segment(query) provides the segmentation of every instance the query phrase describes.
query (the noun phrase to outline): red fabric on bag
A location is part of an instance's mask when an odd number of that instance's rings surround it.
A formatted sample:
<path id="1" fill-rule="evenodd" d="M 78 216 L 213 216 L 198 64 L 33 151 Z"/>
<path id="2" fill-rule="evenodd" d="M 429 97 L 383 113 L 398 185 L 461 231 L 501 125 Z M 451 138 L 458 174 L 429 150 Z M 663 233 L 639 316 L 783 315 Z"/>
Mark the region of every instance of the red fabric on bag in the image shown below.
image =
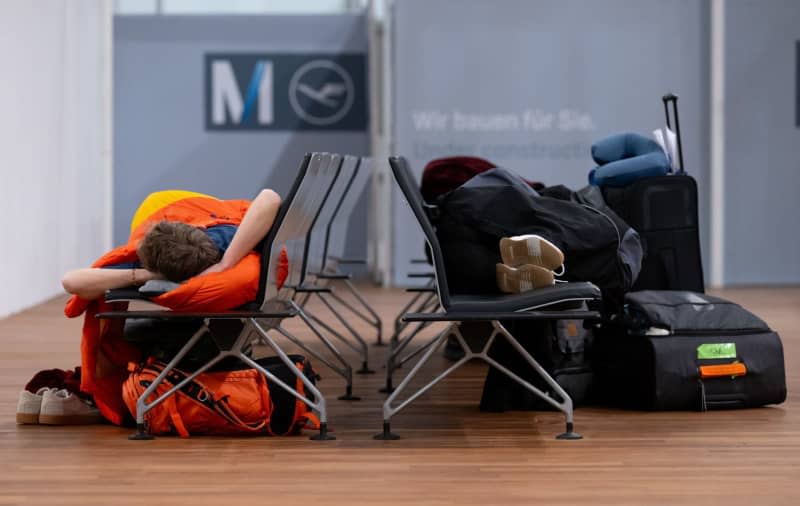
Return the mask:
<path id="1" fill-rule="evenodd" d="M 437 197 L 457 188 L 476 175 L 496 167 L 494 163 L 481 158 L 469 156 L 455 156 L 435 159 L 427 163 L 423 171 L 421 183 L 421 192 L 426 202 L 433 203 Z M 527 181 L 529 185 L 538 191 L 544 188 L 543 183 Z"/>
<path id="2" fill-rule="evenodd" d="M 433 202 L 438 196 L 448 192 L 460 186 L 474 176 L 495 167 L 493 163 L 482 158 L 465 156 L 450 157 L 435 159 L 427 163 L 423 171 L 421 183 L 421 192 L 426 202 Z"/>

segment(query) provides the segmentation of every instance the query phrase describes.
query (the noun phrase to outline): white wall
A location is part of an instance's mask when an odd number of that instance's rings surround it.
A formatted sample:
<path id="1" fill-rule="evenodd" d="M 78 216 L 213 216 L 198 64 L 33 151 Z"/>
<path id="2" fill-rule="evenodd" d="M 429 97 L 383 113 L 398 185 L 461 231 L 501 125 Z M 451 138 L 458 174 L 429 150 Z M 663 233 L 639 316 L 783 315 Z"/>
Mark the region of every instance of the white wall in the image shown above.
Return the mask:
<path id="1" fill-rule="evenodd" d="M 110 246 L 110 51 L 111 3 L 97 0 L 4 0 L 0 5 L 0 190 L 0 287 L 0 318 L 62 293 L 60 279 L 65 270 L 87 265 Z"/>
<path id="2" fill-rule="evenodd" d="M 524 177 L 550 185 L 562 184 L 577 189 L 587 184 L 587 174 L 594 165 L 590 155 L 590 144 L 611 134 L 628 131 L 647 133 L 664 124 L 661 96 L 670 90 L 680 96 L 680 115 L 687 171 L 697 179 L 700 195 L 700 236 L 705 250 L 707 235 L 708 130 L 707 126 L 708 94 L 707 60 L 708 28 L 706 3 L 693 0 L 602 0 L 601 7 L 590 9 L 586 0 L 506 0 L 500 3 L 483 0 L 396 0 L 390 12 L 393 48 L 392 106 L 387 113 L 393 114 L 390 151 L 407 157 L 417 176 L 428 161 L 441 156 L 476 155 L 518 172 Z M 396 189 L 393 201 L 393 281 L 400 286 L 412 282 L 404 274 L 419 270 L 409 261 L 422 255 L 422 233 Z M 472 128 L 454 121 L 456 113 L 474 118 L 511 118 L 507 128 Z M 543 120 L 526 122 L 525 116 Z"/>
<path id="3" fill-rule="evenodd" d="M 725 0 L 724 5 L 724 94 L 721 101 L 724 111 L 724 150 L 723 171 L 724 217 L 722 242 L 724 246 L 723 281 L 728 285 L 800 284 L 800 236 L 797 232 L 800 218 L 800 160 L 800 128 L 796 117 L 800 71 L 797 54 L 800 37 L 800 3 L 796 0 L 772 0 L 768 2 L 757 2 L 750 0 Z"/>

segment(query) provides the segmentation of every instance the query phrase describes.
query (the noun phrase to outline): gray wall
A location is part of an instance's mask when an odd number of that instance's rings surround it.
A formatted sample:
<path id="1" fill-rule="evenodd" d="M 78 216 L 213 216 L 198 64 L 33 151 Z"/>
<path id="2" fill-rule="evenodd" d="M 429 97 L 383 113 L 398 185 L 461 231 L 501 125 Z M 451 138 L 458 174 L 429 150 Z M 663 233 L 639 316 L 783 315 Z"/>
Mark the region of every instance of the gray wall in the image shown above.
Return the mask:
<path id="1" fill-rule="evenodd" d="M 114 241 L 119 244 L 127 239 L 132 213 L 144 197 L 152 191 L 175 188 L 206 192 L 222 198 L 251 198 L 260 188 L 271 187 L 282 193 L 288 189 L 304 153 L 310 151 L 330 151 L 364 155 L 369 152 L 367 131 L 209 131 L 205 130 L 204 95 L 204 54 L 233 52 L 280 53 L 367 53 L 366 21 L 361 15 L 329 15 L 325 16 L 121 16 L 114 20 Z M 366 247 L 365 194 L 357 209 L 348 244 L 348 255 L 364 256 Z"/>
<path id="2" fill-rule="evenodd" d="M 408 157 L 418 175 L 428 160 L 444 155 L 476 154 L 513 169 L 531 179 L 578 188 L 587 184 L 587 173 L 593 166 L 588 146 L 593 142 L 615 132 L 632 131 L 647 134 L 664 123 L 660 98 L 667 90 L 679 94 L 686 169 L 697 178 L 700 187 L 702 242 L 707 245 L 708 115 L 708 5 L 694 0 L 606 0 L 592 7 L 584 0 L 504 0 L 500 1 L 464 0 L 457 3 L 445 0 L 404 0 L 394 4 L 394 153 Z M 406 285 L 405 273 L 416 269 L 407 262 L 422 253 L 421 234 L 398 194 L 394 197 L 394 281 Z M 507 123 L 501 131 L 468 131 L 453 124 L 453 112 L 488 115 L 503 114 Z M 439 128 L 422 128 L 420 113 L 440 113 L 447 121 Z M 554 115 L 553 124 L 524 124 L 525 112 Z M 559 114 L 582 117 L 585 121 L 559 122 Z"/>
<path id="3" fill-rule="evenodd" d="M 800 157 L 800 131 L 796 119 L 799 82 L 797 47 L 800 40 L 800 3 L 795 0 L 772 0 L 768 2 L 749 0 L 728 0 L 725 4 L 725 162 L 724 167 L 725 189 L 725 252 L 724 279 L 729 284 L 800 283 Z"/>

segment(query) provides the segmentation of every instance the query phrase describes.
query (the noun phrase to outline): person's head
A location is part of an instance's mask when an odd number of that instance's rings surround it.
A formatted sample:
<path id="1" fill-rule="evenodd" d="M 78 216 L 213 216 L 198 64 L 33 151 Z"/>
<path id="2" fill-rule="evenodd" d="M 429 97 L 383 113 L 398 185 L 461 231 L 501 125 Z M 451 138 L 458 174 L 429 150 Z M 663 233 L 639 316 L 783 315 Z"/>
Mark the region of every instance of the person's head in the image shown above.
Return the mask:
<path id="1" fill-rule="evenodd" d="M 170 281 L 180 282 L 192 277 L 219 261 L 220 253 L 214 243 L 203 230 L 180 222 L 170 221 L 160 221 L 143 238 L 138 245 L 137 253 L 143 267 L 148 270 L 159 274 Z"/>

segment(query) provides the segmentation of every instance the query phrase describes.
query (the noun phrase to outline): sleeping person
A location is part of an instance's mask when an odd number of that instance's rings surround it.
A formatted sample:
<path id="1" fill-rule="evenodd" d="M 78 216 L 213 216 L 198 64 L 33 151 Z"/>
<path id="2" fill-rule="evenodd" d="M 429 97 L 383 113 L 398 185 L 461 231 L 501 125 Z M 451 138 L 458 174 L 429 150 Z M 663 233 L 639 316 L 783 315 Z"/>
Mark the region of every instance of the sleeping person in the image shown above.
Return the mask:
<path id="1" fill-rule="evenodd" d="M 64 275 L 62 282 L 65 291 L 87 300 L 92 300 L 103 295 L 106 290 L 141 284 L 153 279 L 164 279 L 175 282 L 182 282 L 195 276 L 224 271 L 234 266 L 263 239 L 274 221 L 281 203 L 280 197 L 275 191 L 264 189 L 250 203 L 240 223 L 219 223 L 208 226 L 188 224 L 177 220 L 162 220 L 152 224 L 139 242 L 137 248 L 138 262 L 116 264 L 113 268 L 84 268 L 71 271 Z M 220 217 L 210 216 L 214 220 Z"/>
<path id="2" fill-rule="evenodd" d="M 17 409 L 17 423 L 54 425 L 97 423 L 103 420 L 119 425 L 129 420 L 130 415 L 122 400 L 121 387 L 128 374 L 127 366 L 142 359 L 142 351 L 123 338 L 123 320 L 98 320 L 96 314 L 119 307 L 103 301 L 106 290 L 144 284 L 148 280 L 163 279 L 179 283 L 179 287 L 150 300 L 172 310 L 191 311 L 227 310 L 252 301 L 257 293 L 260 268 L 259 251 L 254 251 L 273 225 L 281 204 L 280 196 L 272 190 L 263 190 L 252 200 L 222 200 L 195 192 L 169 191 L 153 193 L 144 200 L 134 216 L 128 242 L 106 253 L 90 267 L 70 271 L 63 276 L 62 285 L 72 296 L 64 309 L 67 317 L 84 316 L 81 350 L 81 367 L 73 371 L 48 370 L 37 373 L 20 394 Z"/>

